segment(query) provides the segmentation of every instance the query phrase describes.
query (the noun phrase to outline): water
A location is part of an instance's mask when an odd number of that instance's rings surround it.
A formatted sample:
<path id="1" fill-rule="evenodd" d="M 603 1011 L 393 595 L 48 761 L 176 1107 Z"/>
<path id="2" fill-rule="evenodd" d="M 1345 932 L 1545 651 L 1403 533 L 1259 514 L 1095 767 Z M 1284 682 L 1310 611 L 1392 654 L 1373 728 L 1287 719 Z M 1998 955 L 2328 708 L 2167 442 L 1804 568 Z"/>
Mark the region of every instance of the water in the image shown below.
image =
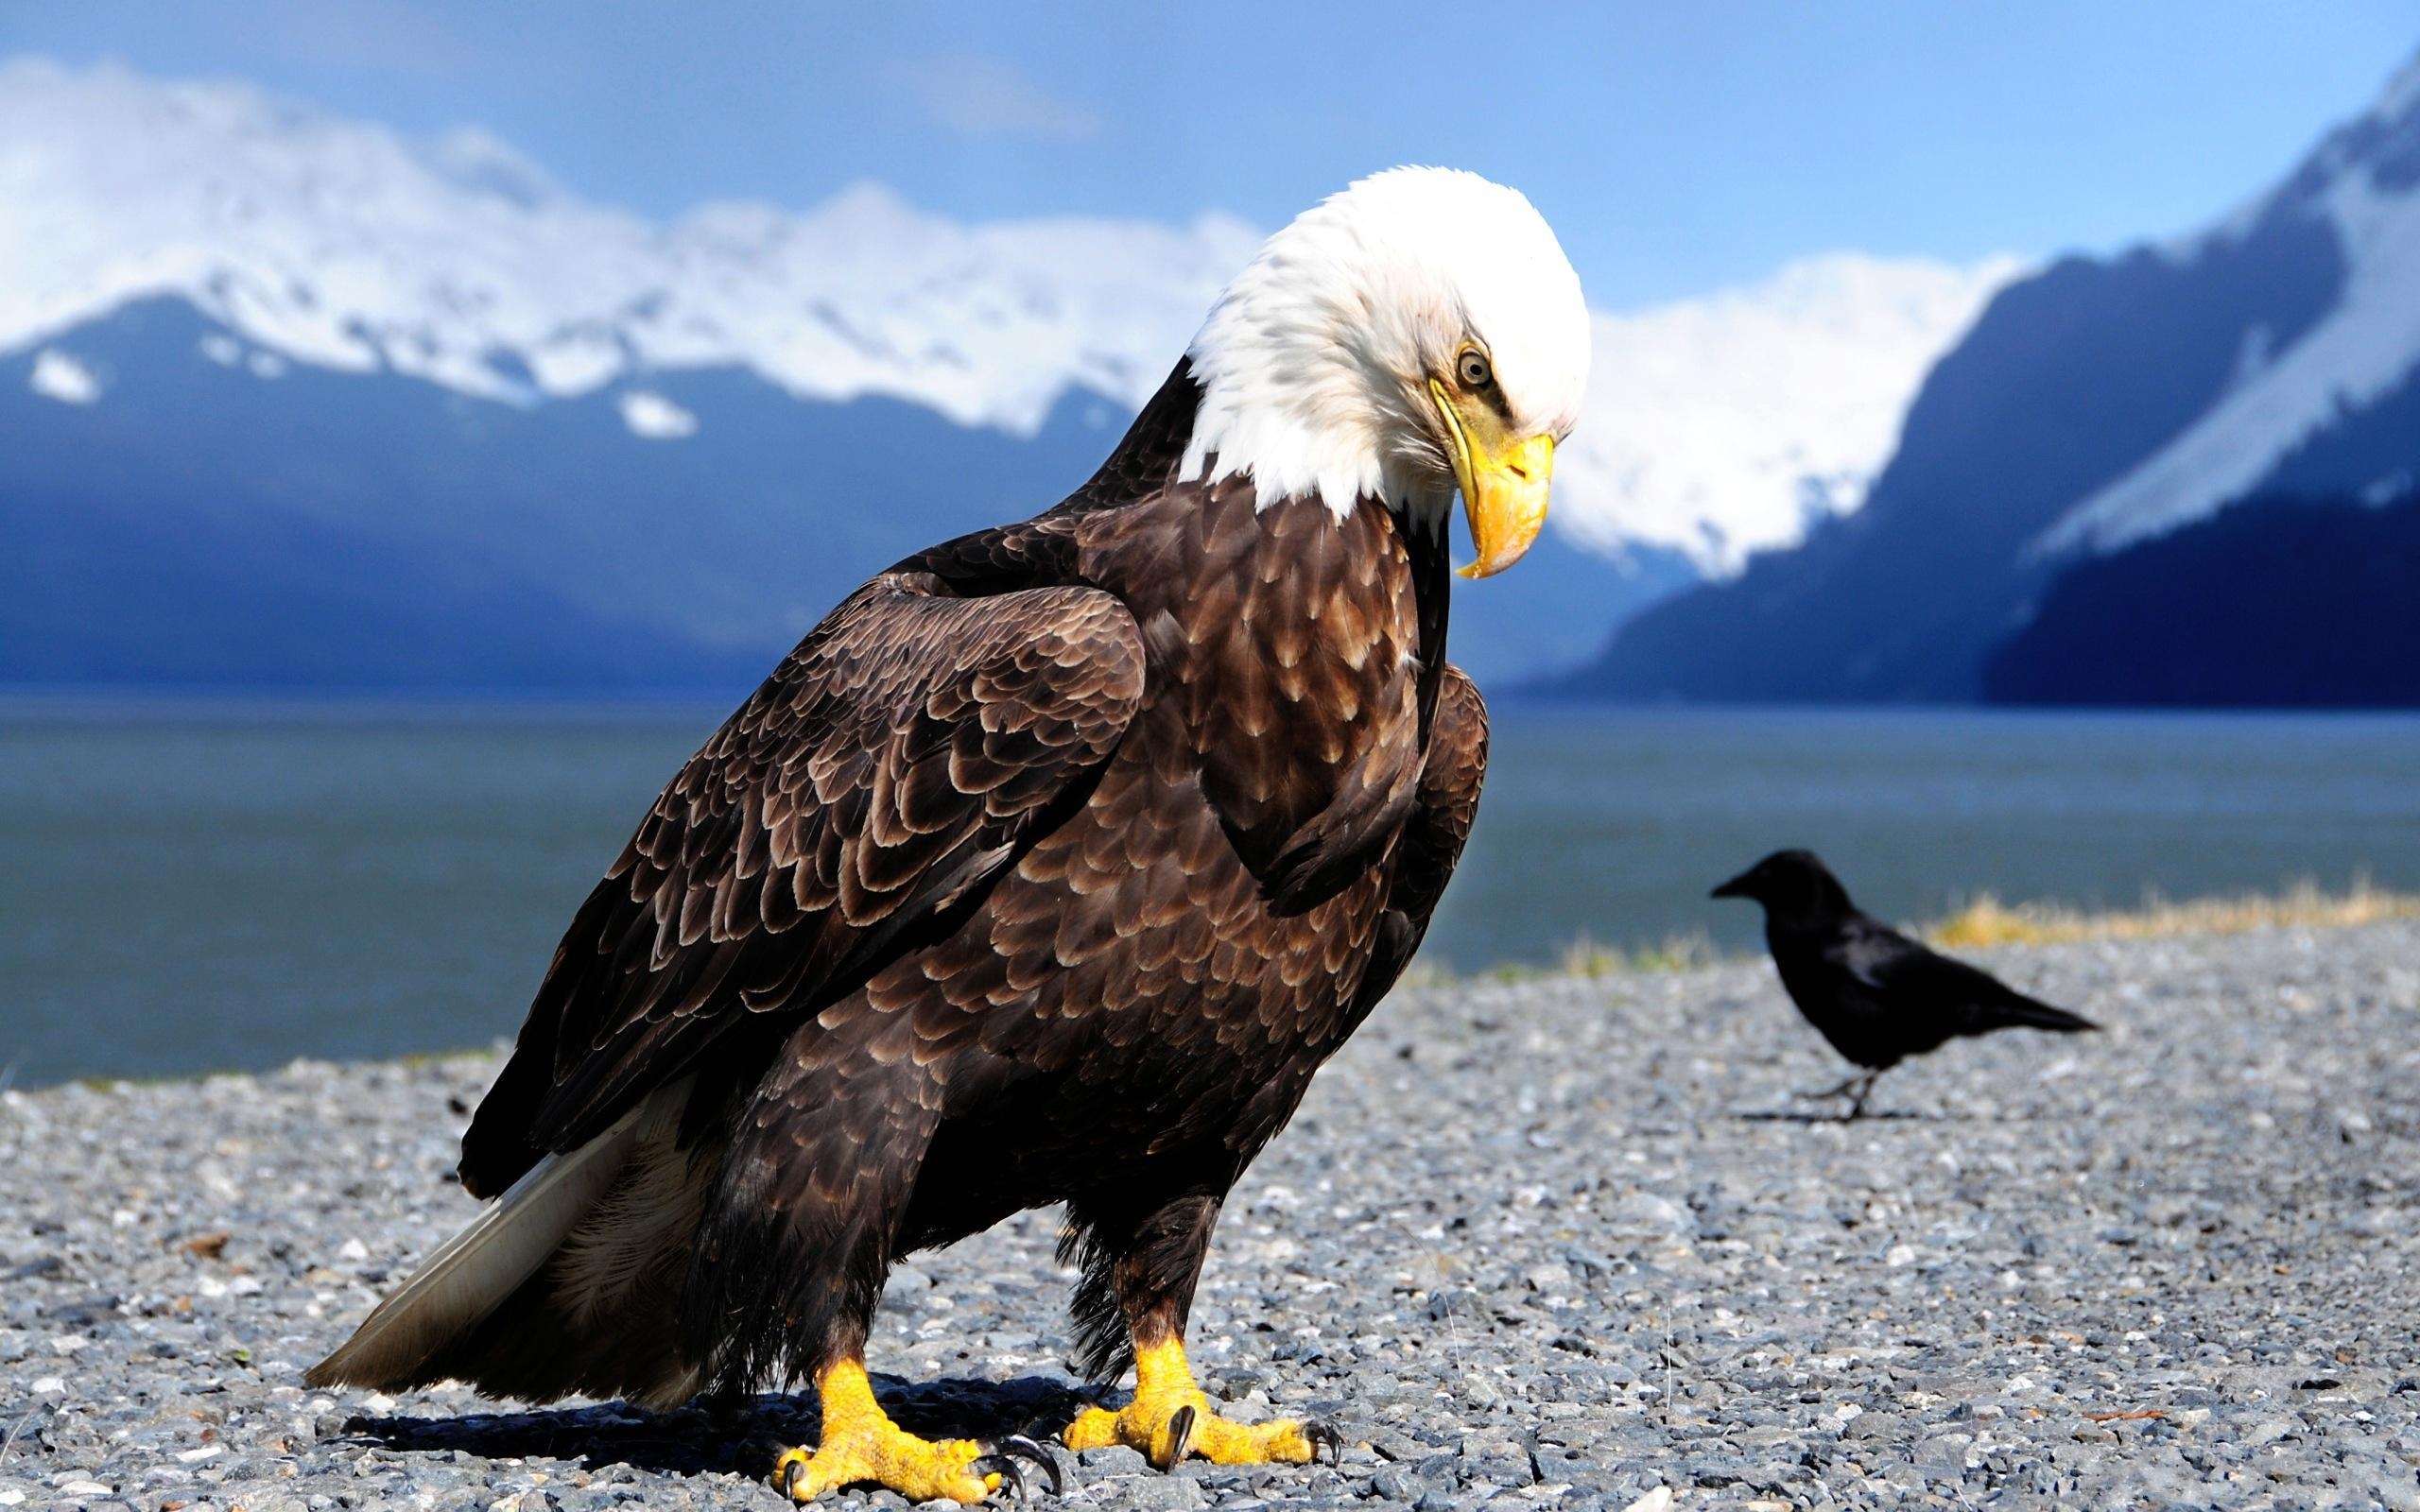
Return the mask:
<path id="1" fill-rule="evenodd" d="M 361 707 L 314 710 L 19 703 L 0 706 L 0 1067 L 21 1086 L 88 1074 L 146 1075 L 460 1047 L 512 1034 L 562 927 L 664 779 L 718 719 L 721 710 Z M 1768 850 L 1795 843 L 1824 851 L 1869 908 L 1897 918 L 1932 916 L 1979 892 L 2100 905 L 2366 877 L 2420 890 L 2420 719 L 1903 713 L 1564 713 L 1500 709 L 1489 791 L 1471 847 L 1430 937 L 1430 955 L 1461 970 L 1556 958 L 1576 936 L 1636 946 L 1696 931 L 1742 948 L 1754 940 L 1754 908 L 1704 900 L 1705 888 Z"/>
<path id="2" fill-rule="evenodd" d="M 1924 711 L 1518 713 L 1499 717 L 1487 794 L 1467 856 L 1431 937 L 1437 952 L 1460 969 L 1552 955 L 1577 935 L 1632 946 L 1701 930 L 1725 948 L 1761 947 L 1760 914 L 1751 903 L 1708 902 L 1706 889 L 1774 848 L 1804 845 L 1823 854 L 1867 910 L 1898 920 L 1936 918 L 1987 891 L 2006 902 L 2047 900 L 2096 908 L 2137 906 L 2146 900 L 2277 890 L 2306 879 L 2339 889 L 2364 876 L 2383 886 L 2420 890 L 2420 716 L 2132 714 Z"/>

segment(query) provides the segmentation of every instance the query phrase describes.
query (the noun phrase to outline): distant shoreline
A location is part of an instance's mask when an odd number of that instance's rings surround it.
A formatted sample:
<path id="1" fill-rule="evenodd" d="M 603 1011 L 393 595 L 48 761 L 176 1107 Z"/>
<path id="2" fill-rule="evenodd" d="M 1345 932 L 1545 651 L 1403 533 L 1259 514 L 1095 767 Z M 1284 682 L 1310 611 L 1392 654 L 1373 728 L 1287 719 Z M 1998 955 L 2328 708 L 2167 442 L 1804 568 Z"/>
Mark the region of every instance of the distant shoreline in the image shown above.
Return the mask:
<path id="1" fill-rule="evenodd" d="M 2278 893 L 2242 893 L 2180 900 L 2152 896 L 2133 908 L 2085 909 L 2052 901 L 2034 900 L 2009 904 L 1987 892 L 1947 916 L 1913 926 L 1911 932 L 1944 949 L 1965 950 L 2234 935 L 2267 929 L 2354 929 L 2420 917 L 2420 894 L 2383 889 L 2359 879 L 2343 892 L 2331 892 L 2308 880 Z M 1555 965 L 1506 962 L 1470 976 L 1414 965 L 1411 987 L 1444 987 L 1463 982 L 1547 980 L 1564 976 L 1590 979 L 1631 973 L 1685 971 L 1755 957 L 1756 951 L 1722 952 L 1699 932 L 1628 950 L 1580 937 L 1567 946 Z"/>
<path id="2" fill-rule="evenodd" d="M 2137 908 L 2097 911 L 2079 910 L 2052 902 L 2031 902 L 2009 905 L 1987 893 L 1950 916 L 1924 926 L 1923 935 L 1945 948 L 1979 948 L 2014 944 L 2053 944 L 2112 939 L 2137 940 L 2189 936 L 2230 935 L 2273 928 L 2344 929 L 2420 916 L 2420 894 L 2377 888 L 2362 878 L 2342 893 L 2331 893 L 2308 880 L 2276 895 L 2253 893 L 2179 900 L 2152 897 Z"/>
<path id="3" fill-rule="evenodd" d="M 389 690 L 201 689 L 91 687 L 65 689 L 0 684 L 0 720 L 107 723 L 114 721 L 313 723 L 560 720 L 567 723 L 721 715 L 746 696 L 747 690 L 691 690 L 658 693 L 487 691 L 422 693 Z"/>
<path id="4" fill-rule="evenodd" d="M 21 717 L 107 719 L 111 717 L 299 720 L 497 714 L 602 716 L 725 711 L 746 697 L 754 683 L 650 688 L 506 687 L 434 688 L 210 684 L 65 684 L 0 682 L 0 720 Z M 2266 723 L 2420 722 L 2420 706 L 2348 704 L 2339 706 L 2029 704 L 1985 702 L 1779 702 L 1671 701 L 1569 696 L 1541 690 L 1540 684 L 1514 680 L 1485 688 L 1492 709 L 1543 718 L 1736 719 L 1922 719 L 1968 717 L 2009 722 L 2083 720 L 2096 722 L 2214 720 Z"/>
<path id="5" fill-rule="evenodd" d="M 2278 929 L 2357 930 L 2420 918 L 2420 895 L 2358 885 L 2340 894 L 2304 885 L 2281 893 L 2176 901 L 2152 900 L 2140 908 L 2088 912 L 2035 901 L 2008 906 L 1987 896 L 1948 918 L 1917 927 L 1921 936 L 1953 950 L 2048 947 L 2101 941 L 2138 943 L 2172 938 L 2214 938 Z M 1507 963 L 1475 973 L 1458 973 L 1413 963 L 1396 992 L 1442 991 L 1475 986 L 1589 981 L 1625 976 L 1690 974 L 1733 968 L 1758 958 L 1757 952 L 1720 952 L 1701 935 L 1629 951 L 1579 939 L 1556 964 Z M 510 1047 L 502 1037 L 484 1044 L 454 1045 L 370 1057 L 299 1056 L 278 1067 L 230 1066 L 127 1076 L 91 1074 L 21 1088 L 0 1074 L 0 1094 L 30 1095 L 70 1085 L 100 1090 L 273 1075 L 300 1065 L 420 1067 L 460 1061 L 496 1062 Z"/>

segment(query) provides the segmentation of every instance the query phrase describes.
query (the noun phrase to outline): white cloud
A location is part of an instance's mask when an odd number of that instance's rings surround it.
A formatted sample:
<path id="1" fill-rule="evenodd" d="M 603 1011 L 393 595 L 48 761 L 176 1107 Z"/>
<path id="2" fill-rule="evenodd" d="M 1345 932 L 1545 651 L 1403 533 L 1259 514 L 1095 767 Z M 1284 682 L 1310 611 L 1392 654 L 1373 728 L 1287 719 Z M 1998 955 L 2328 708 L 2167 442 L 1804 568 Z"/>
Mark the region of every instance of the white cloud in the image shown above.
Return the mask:
<path id="1" fill-rule="evenodd" d="M 969 54 L 950 54 L 896 64 L 891 73 L 931 121 L 976 139 L 999 137 L 1048 142 L 1078 141 L 1097 134 L 1102 123 L 1094 112 L 1054 94 L 1014 66 L 997 59 Z"/>
<path id="2" fill-rule="evenodd" d="M 647 390 L 629 390 L 619 397 L 619 410 L 626 426 L 633 435 L 649 439 L 678 439 L 694 435 L 698 429 L 698 420 L 694 414 L 660 394 Z"/>
<path id="3" fill-rule="evenodd" d="M 103 385 L 89 367 L 64 352 L 55 349 L 43 349 L 37 356 L 28 378 L 28 387 L 34 393 L 66 404 L 81 405 L 93 404 L 101 396 Z"/>

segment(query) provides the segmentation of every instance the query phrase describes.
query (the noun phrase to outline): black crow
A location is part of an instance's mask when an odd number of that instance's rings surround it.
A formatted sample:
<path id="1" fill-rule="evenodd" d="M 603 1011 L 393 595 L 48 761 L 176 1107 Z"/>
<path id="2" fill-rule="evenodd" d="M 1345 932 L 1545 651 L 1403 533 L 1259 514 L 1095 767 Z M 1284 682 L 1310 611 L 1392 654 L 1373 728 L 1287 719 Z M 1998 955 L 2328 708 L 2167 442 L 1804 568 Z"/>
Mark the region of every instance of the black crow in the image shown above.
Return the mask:
<path id="1" fill-rule="evenodd" d="M 1804 1015 L 1841 1055 L 1865 1070 L 1823 1096 L 1854 1094 L 1849 1118 L 1859 1117 L 1877 1075 L 1909 1056 L 1931 1051 L 1951 1039 L 2016 1025 L 2061 1032 L 2090 1031 L 2098 1026 L 2075 1014 L 2022 995 L 1979 970 L 1942 955 L 1859 911 L 1830 869 L 1810 850 L 1789 850 L 1775 852 L 1712 890 L 1712 898 L 1752 898 L 1765 908 L 1767 941 L 1787 990 Z"/>

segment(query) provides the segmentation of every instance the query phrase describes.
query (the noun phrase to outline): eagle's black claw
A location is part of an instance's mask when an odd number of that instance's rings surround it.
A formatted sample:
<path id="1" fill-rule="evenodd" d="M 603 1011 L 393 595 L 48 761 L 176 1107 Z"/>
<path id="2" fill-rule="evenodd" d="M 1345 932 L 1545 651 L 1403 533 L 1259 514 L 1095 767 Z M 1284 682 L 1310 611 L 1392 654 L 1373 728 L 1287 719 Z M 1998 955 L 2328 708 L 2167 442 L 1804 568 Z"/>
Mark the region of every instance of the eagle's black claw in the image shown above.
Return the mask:
<path id="1" fill-rule="evenodd" d="M 1021 1501 L 1027 1499 L 1028 1488 L 1018 1460 L 1029 1461 L 1040 1468 L 1054 1497 L 1063 1493 L 1063 1475 L 1056 1458 L 1032 1438 L 1023 1435 L 1013 1435 L 986 1444 L 986 1452 L 975 1463 L 974 1469 L 978 1474 L 998 1473 L 1014 1497 Z"/>
<path id="2" fill-rule="evenodd" d="M 1196 1409 L 1189 1404 L 1179 1407 L 1168 1418 L 1169 1449 L 1166 1462 L 1156 1467 L 1164 1472 L 1171 1472 L 1185 1457 L 1198 1422 Z"/>
<path id="3" fill-rule="evenodd" d="M 786 1458 L 781 1467 L 780 1490 L 785 1499 L 795 1503 L 794 1486 L 796 1481 L 805 1469 L 807 1462 L 803 1458 Z"/>
<path id="4" fill-rule="evenodd" d="M 1303 1424 L 1302 1433 L 1313 1450 L 1313 1464 L 1318 1463 L 1323 1450 L 1331 1464 L 1340 1466 L 1343 1442 L 1340 1433 L 1330 1423 L 1322 1419 L 1313 1419 Z"/>

